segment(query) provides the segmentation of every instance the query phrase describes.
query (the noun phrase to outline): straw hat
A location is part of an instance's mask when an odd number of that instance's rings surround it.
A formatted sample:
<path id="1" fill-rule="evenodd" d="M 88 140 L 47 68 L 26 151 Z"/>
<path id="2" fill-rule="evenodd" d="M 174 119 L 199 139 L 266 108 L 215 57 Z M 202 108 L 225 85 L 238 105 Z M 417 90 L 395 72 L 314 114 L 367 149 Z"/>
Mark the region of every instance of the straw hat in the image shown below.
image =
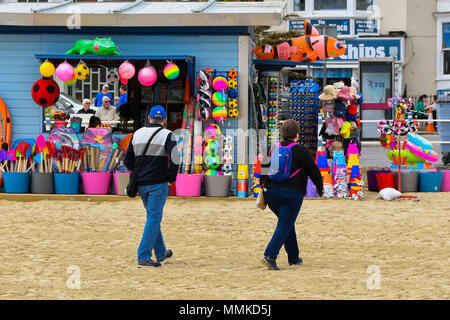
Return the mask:
<path id="1" fill-rule="evenodd" d="M 361 98 L 357 91 L 358 90 L 354 87 L 350 87 L 350 92 L 352 96 L 356 99 L 360 99 Z"/>
<path id="2" fill-rule="evenodd" d="M 343 143 L 340 141 L 336 141 L 336 140 L 332 142 L 331 147 L 329 147 L 329 151 L 331 154 L 335 151 L 342 151 L 343 149 Z"/>
<path id="3" fill-rule="evenodd" d="M 324 91 L 323 92 L 319 97 L 320 100 L 332 100 L 336 99 L 336 94 L 335 89 L 332 85 L 328 85 L 324 87 Z"/>

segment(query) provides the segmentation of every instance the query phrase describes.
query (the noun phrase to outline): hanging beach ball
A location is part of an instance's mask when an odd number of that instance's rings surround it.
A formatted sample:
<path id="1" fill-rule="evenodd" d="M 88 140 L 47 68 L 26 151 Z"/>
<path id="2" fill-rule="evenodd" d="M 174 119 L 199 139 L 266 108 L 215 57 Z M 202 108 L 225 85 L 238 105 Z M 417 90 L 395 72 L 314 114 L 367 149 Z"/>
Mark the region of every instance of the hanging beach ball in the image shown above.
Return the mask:
<path id="1" fill-rule="evenodd" d="M 229 100 L 228 101 L 228 107 L 231 109 L 237 108 L 237 100 L 235 99 L 231 99 Z"/>
<path id="2" fill-rule="evenodd" d="M 229 118 L 233 118 L 233 119 L 238 117 L 239 114 L 238 109 L 234 108 L 235 109 L 229 109 L 228 114 Z"/>
<path id="3" fill-rule="evenodd" d="M 206 142 L 205 149 L 206 153 L 210 154 L 211 155 L 216 155 L 218 152 L 219 154 L 220 143 L 219 141 L 215 139 L 211 139 Z"/>
<path id="4" fill-rule="evenodd" d="M 120 79 L 119 75 L 116 71 L 112 70 L 107 74 L 106 79 L 107 83 L 111 85 L 115 85 L 119 80 Z"/>
<path id="5" fill-rule="evenodd" d="M 221 106 L 225 106 L 225 105 L 227 101 L 227 95 L 223 92 L 215 92 L 212 97 L 212 101 L 214 105 L 221 107 Z"/>
<path id="6" fill-rule="evenodd" d="M 119 70 L 118 70 L 120 77 L 127 80 L 132 78 L 135 74 L 135 69 L 133 65 L 127 61 L 125 61 L 119 66 Z"/>
<path id="7" fill-rule="evenodd" d="M 57 68 L 56 69 L 56 76 L 63 82 L 72 80 L 72 79 L 74 76 L 74 70 L 72 66 L 68 63 L 66 62 L 62 62 L 64 63 L 59 64 Z"/>
<path id="8" fill-rule="evenodd" d="M 54 74 L 55 70 L 55 66 L 50 62 L 48 61 L 44 61 L 40 66 L 40 72 L 43 77 L 50 77 Z"/>
<path id="9" fill-rule="evenodd" d="M 218 168 L 220 164 L 220 160 L 219 156 L 215 155 L 216 156 L 208 155 L 205 159 L 205 165 L 210 169 L 216 169 Z"/>
<path id="10" fill-rule="evenodd" d="M 213 81 L 213 86 L 214 90 L 219 91 L 224 91 L 228 88 L 227 81 L 224 77 L 215 77 Z"/>
<path id="11" fill-rule="evenodd" d="M 164 67 L 163 72 L 165 77 L 170 80 L 176 79 L 178 76 L 180 71 L 178 66 L 176 64 L 172 63 L 169 63 Z"/>
<path id="12" fill-rule="evenodd" d="M 220 128 L 217 124 L 210 124 L 205 128 L 205 132 L 204 134 L 205 140 L 207 140 L 215 138 L 221 133 Z"/>
<path id="13" fill-rule="evenodd" d="M 149 66 L 151 67 L 145 67 L 140 70 L 138 74 L 138 79 L 141 84 L 145 86 L 149 86 L 153 85 L 156 81 L 157 79 L 157 75 L 156 71 L 153 67 Z"/>
<path id="14" fill-rule="evenodd" d="M 212 116 L 216 121 L 222 121 L 226 119 L 227 117 L 227 111 L 225 107 L 221 106 L 222 107 L 217 107 L 213 109 Z"/>
<path id="15" fill-rule="evenodd" d="M 60 95 L 60 90 L 58 84 L 52 79 L 44 79 L 44 78 L 36 81 L 33 85 L 31 91 L 32 97 L 35 103 L 43 107 L 53 106 L 58 100 Z"/>
<path id="16" fill-rule="evenodd" d="M 86 64 L 82 63 L 80 63 L 74 68 L 76 78 L 79 80 L 85 80 L 89 77 L 90 71 Z"/>
<path id="17" fill-rule="evenodd" d="M 63 83 L 69 86 L 71 86 L 75 84 L 77 80 L 77 78 L 74 74 L 74 76 L 71 80 L 67 81 L 66 81 Z"/>
<path id="18" fill-rule="evenodd" d="M 232 79 L 228 80 L 227 84 L 230 89 L 236 89 L 237 87 L 237 81 L 235 79 Z"/>

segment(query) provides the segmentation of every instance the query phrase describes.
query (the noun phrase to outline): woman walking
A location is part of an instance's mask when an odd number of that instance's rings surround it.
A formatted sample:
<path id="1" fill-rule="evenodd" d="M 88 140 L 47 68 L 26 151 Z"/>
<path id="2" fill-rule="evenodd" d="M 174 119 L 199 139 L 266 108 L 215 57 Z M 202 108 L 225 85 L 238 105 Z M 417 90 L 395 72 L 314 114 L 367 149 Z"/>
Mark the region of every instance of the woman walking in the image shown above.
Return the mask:
<path id="1" fill-rule="evenodd" d="M 268 206 L 278 218 L 278 223 L 271 239 L 264 253 L 263 264 L 274 270 L 279 270 L 276 261 L 277 257 L 283 244 L 288 256 L 288 261 L 290 265 L 298 265 L 302 263 L 302 258 L 299 257 L 299 251 L 295 229 L 295 222 L 301 208 L 307 185 L 308 177 L 310 177 L 316 187 L 319 196 L 323 195 L 323 185 L 321 173 L 314 161 L 311 152 L 304 146 L 297 143 L 299 136 L 299 126 L 296 121 L 289 119 L 284 122 L 281 128 L 281 132 L 282 140 L 273 153 L 279 153 L 282 148 L 284 153 L 288 147 L 287 158 L 291 158 L 290 163 L 290 172 L 287 173 L 287 179 L 281 179 L 273 174 L 274 163 L 270 164 L 270 174 L 264 178 L 263 195 Z M 283 168 L 288 167 L 283 164 Z"/>

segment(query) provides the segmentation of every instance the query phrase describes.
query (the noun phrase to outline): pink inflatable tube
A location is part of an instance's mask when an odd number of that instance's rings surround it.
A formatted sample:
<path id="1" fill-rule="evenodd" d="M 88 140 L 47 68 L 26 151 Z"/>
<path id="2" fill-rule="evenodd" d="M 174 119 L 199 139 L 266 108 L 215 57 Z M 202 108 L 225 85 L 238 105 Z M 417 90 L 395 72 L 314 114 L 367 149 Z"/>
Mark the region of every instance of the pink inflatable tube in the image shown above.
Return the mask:
<path id="1" fill-rule="evenodd" d="M 431 162 L 435 162 L 439 160 L 438 156 L 436 152 L 430 149 L 428 150 L 424 150 L 420 147 L 419 146 L 408 141 L 406 145 L 406 149 L 410 151 L 415 155 L 424 159 L 427 161 Z"/>

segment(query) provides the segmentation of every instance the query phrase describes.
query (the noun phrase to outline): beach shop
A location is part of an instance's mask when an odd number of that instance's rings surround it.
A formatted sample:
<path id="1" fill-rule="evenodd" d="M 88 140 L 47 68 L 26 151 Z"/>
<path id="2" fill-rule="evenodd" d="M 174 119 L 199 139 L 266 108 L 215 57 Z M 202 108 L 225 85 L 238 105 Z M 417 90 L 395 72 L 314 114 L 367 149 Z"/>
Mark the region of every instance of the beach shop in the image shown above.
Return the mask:
<path id="1" fill-rule="evenodd" d="M 22 149 L 29 145 L 18 158 L 16 166 L 21 162 L 20 173 L 29 169 L 28 174 L 42 165 L 44 173 L 56 173 L 65 162 L 69 173 L 76 173 L 88 165 L 98 174 L 107 172 L 110 167 L 118 169 L 121 150 L 115 150 L 122 140 L 145 123 L 148 110 L 154 105 L 163 105 L 167 111 L 170 129 L 174 130 L 183 127 L 184 114 L 189 114 L 185 125 L 192 130 L 181 138 L 191 143 L 190 148 L 201 148 L 203 142 L 194 138 L 193 132 L 201 136 L 209 125 L 225 134 L 229 130 L 246 132 L 249 127 L 249 101 L 248 84 L 252 66 L 251 59 L 253 25 L 277 25 L 281 23 L 285 9 L 283 3 L 222 3 L 211 1 L 206 3 L 119 2 L 99 2 L 91 3 L 66 1 L 55 3 L 6 3 L 1 5 L 0 25 L 1 65 L 2 70 L 0 96 L 10 114 L 9 129 L 10 137 L 1 137 L 12 149 L 22 142 Z M 127 93 L 132 116 L 127 127 L 120 121 L 102 123 L 102 128 L 86 128 L 86 117 L 72 114 L 79 110 L 83 99 L 92 100 L 107 83 L 113 98 L 119 95 L 119 86 L 127 83 Z M 231 191 L 236 191 L 238 164 L 247 165 L 249 156 L 249 135 L 232 133 L 224 139 L 203 158 L 196 158 L 204 164 L 207 157 L 211 176 L 222 175 L 225 171 L 232 179 Z M 201 116 L 196 109 L 201 70 L 209 71 L 211 88 L 206 89 Z M 58 78 L 58 69 L 63 76 L 67 64 L 74 68 L 84 65 L 90 70 L 86 80 Z M 117 53 L 109 52 L 97 54 L 93 50 L 81 55 L 76 43 L 82 39 L 91 41 L 88 46 L 104 48 L 114 43 Z M 180 169 L 193 174 L 195 155 L 186 155 Z M 39 69 L 45 61 L 55 66 L 55 72 L 46 80 Z M 121 77 L 120 66 L 126 62 L 134 68 L 134 76 L 127 79 Z M 217 153 L 221 155 L 225 148 L 227 156 L 226 171 L 216 165 Z M 61 144 L 73 149 L 87 147 L 83 154 L 68 150 L 58 155 Z M 50 99 L 55 95 L 54 88 L 60 89 L 60 99 L 55 103 Z M 55 84 L 50 93 L 44 90 L 51 79 Z M 79 133 L 74 117 L 81 118 L 82 127 Z M 231 114 L 225 100 L 233 102 Z M 32 146 L 39 138 L 42 148 Z M 103 141 L 101 146 L 95 146 L 94 139 Z M 220 76 L 222 81 L 213 84 L 212 80 Z M 53 149 L 45 146 L 48 141 L 53 142 Z M 65 54 L 72 48 L 77 49 L 71 54 Z"/>

